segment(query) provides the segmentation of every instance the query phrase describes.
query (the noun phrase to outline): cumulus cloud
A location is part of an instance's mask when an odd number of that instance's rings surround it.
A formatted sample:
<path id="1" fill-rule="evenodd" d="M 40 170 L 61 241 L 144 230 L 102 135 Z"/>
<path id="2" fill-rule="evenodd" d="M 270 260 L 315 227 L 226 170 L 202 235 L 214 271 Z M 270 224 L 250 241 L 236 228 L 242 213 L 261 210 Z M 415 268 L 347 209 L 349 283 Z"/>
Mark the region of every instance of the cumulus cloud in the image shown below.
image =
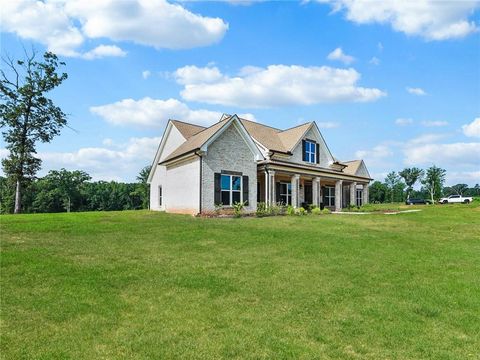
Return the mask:
<path id="1" fill-rule="evenodd" d="M 436 144 L 431 143 L 415 146 L 409 146 L 404 149 L 405 158 L 404 162 L 408 165 L 424 165 L 439 164 L 440 166 L 453 165 L 456 167 L 461 166 L 480 166 L 480 160 L 478 154 L 480 154 L 480 143 L 462 143 Z"/>
<path id="2" fill-rule="evenodd" d="M 332 60 L 337 60 L 342 62 L 347 65 L 350 64 L 356 60 L 353 56 L 348 55 L 343 52 L 342 48 L 338 47 L 330 53 L 328 54 L 327 59 Z"/>
<path id="3" fill-rule="evenodd" d="M 449 125 L 447 121 L 422 121 L 421 124 L 426 127 L 441 127 Z"/>
<path id="4" fill-rule="evenodd" d="M 424 96 L 428 94 L 423 90 L 424 89 L 418 88 L 407 87 L 406 89 L 408 93 L 419 96 Z"/>
<path id="5" fill-rule="evenodd" d="M 392 150 L 386 145 L 382 144 L 378 145 L 373 148 L 369 150 L 359 150 L 355 152 L 355 157 L 358 158 L 365 159 L 363 158 L 375 159 L 379 159 L 388 157 L 392 155 L 393 154 Z"/>
<path id="6" fill-rule="evenodd" d="M 380 64 L 380 59 L 378 59 L 378 58 L 374 56 L 374 57 L 371 58 L 369 62 L 369 64 L 374 65 L 376 66 Z"/>
<path id="7" fill-rule="evenodd" d="M 410 35 L 420 36 L 428 40 L 444 40 L 464 37 L 478 30 L 477 23 L 468 19 L 479 6 L 479 1 L 449 1 L 427 0 L 405 1 L 379 1 L 375 2 L 359 0 L 317 0 L 318 2 L 331 4 L 335 12 L 344 11 L 347 19 L 358 24 L 368 24 L 372 23 L 389 24 L 394 30 Z"/>
<path id="8" fill-rule="evenodd" d="M 125 143 L 116 143 L 111 139 L 106 139 L 103 141 L 104 147 L 85 147 L 74 151 L 60 152 L 52 152 L 48 151 L 40 152 L 36 155 L 42 160 L 42 170 L 39 175 L 43 177 L 49 170 L 56 169 L 65 168 L 69 170 L 83 170 L 90 174 L 94 180 L 135 181 L 135 177 L 143 167 L 150 164 L 154 156 L 159 143 L 162 137 L 142 137 L 140 138 L 131 138 Z M 8 155 L 8 151 L 4 154 L 0 148 L 0 157 L 4 157 Z"/>
<path id="9" fill-rule="evenodd" d="M 142 73 L 142 78 L 145 79 L 149 78 L 151 75 L 151 71 L 147 70 L 144 70 Z"/>
<path id="10" fill-rule="evenodd" d="M 404 126 L 409 125 L 413 123 L 413 119 L 409 118 L 399 118 L 395 120 L 395 124 L 400 126 Z"/>
<path id="11" fill-rule="evenodd" d="M 117 125 L 133 125 L 141 127 L 163 127 L 169 119 L 177 119 L 202 125 L 210 125 L 219 120 L 222 113 L 214 111 L 199 109 L 201 110 L 192 110 L 186 104 L 171 98 L 166 100 L 154 99 L 146 97 L 139 100 L 129 99 L 124 99 L 114 103 L 98 106 L 89 107 L 91 112 L 101 117 L 108 122 Z"/>
<path id="12" fill-rule="evenodd" d="M 472 123 L 464 125 L 462 127 L 463 132 L 466 136 L 471 137 L 479 137 L 480 139 L 480 117 L 478 118 L 476 118 Z"/>
<path id="13" fill-rule="evenodd" d="M 180 94 L 185 100 L 241 107 L 269 107 L 289 105 L 308 105 L 317 103 L 347 101 L 362 102 L 374 101 L 386 95 L 382 90 L 375 88 L 368 88 L 356 86 L 361 76 L 355 69 L 339 69 L 325 66 L 319 67 L 306 67 L 295 65 L 271 65 L 266 68 L 249 67 L 247 73 L 243 67 L 241 75 L 234 77 L 227 76 L 209 68 L 205 71 L 195 67 L 186 67 L 178 69 L 175 74 L 184 74 L 176 80 L 185 87 Z"/>
<path id="14" fill-rule="evenodd" d="M 106 57 L 123 57 L 127 55 L 127 53 L 117 46 L 115 45 L 101 45 L 83 54 L 82 56 L 84 59 L 91 60 Z"/>
<path id="15" fill-rule="evenodd" d="M 81 57 L 91 52 L 82 53 L 80 49 L 86 39 L 109 39 L 113 41 L 127 41 L 156 48 L 183 49 L 210 45 L 221 40 L 229 27 L 221 18 L 206 17 L 190 12 L 178 4 L 171 4 L 164 0 L 143 0 L 121 1 L 100 0 L 91 2 L 80 0 L 48 0 L 44 1 L 20 0 L 15 1 L 1 0 L 2 14 L 2 21 L 0 25 L 2 31 L 14 33 L 24 39 L 30 39 L 44 44 L 50 50 L 60 55 Z M 110 48 L 109 55 L 118 56 L 119 52 Z M 106 49 L 97 49 L 105 54 Z"/>

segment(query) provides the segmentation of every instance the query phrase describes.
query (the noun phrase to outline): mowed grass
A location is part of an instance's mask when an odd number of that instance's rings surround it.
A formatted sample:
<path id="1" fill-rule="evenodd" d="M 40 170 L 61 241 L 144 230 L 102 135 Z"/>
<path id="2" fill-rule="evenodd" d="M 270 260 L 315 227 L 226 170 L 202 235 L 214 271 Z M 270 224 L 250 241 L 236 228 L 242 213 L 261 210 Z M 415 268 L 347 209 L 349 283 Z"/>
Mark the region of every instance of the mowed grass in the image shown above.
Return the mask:
<path id="1" fill-rule="evenodd" d="M 480 206 L 472 205 L 424 206 L 422 212 L 393 215 L 345 215 L 228 219 L 204 219 L 144 211 L 1 216 L 1 358 L 8 359 L 357 359 L 480 359 Z"/>

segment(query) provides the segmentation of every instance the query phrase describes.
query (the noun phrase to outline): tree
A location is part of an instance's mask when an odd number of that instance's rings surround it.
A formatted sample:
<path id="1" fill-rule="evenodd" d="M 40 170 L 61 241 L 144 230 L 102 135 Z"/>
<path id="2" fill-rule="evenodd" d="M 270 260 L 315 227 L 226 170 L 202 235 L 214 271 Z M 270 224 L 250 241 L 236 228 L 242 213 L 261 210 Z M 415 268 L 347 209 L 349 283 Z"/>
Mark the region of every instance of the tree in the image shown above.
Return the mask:
<path id="1" fill-rule="evenodd" d="M 37 61 L 35 50 L 23 60 L 14 61 L 10 59 L 2 59 L 9 71 L 8 77 L 4 69 L 0 70 L 0 128 L 5 129 L 2 133 L 10 155 L 2 161 L 5 174 L 12 178 L 16 185 L 14 213 L 21 213 L 22 188 L 27 181 L 34 178 L 41 165 L 41 160 L 35 157 L 36 151 L 36 143 L 41 142 L 49 142 L 60 133 L 61 129 L 67 124 L 66 114 L 49 99 L 46 94 L 61 84 L 67 77 L 67 73 L 58 73 L 57 69 L 66 63 L 59 62 L 57 56 L 50 52 L 44 52 L 43 61 Z"/>
<path id="2" fill-rule="evenodd" d="M 385 184 L 387 188 L 387 195 L 390 201 L 391 202 L 398 201 L 402 201 L 403 199 L 403 191 L 405 187 L 405 184 L 401 181 L 401 177 L 395 172 L 394 171 L 389 173 L 385 179 Z"/>
<path id="3" fill-rule="evenodd" d="M 150 198 L 149 200 L 150 194 L 150 187 L 147 182 L 149 174 L 151 169 L 151 164 L 141 169 L 140 173 L 136 178 L 139 183 L 136 187 L 135 191 L 130 195 L 135 196 L 139 196 L 141 200 L 142 204 L 142 208 L 147 209 L 149 208 Z"/>
<path id="4" fill-rule="evenodd" d="M 455 184 L 457 185 L 453 185 L 451 188 L 455 193 L 455 194 L 459 195 L 463 195 L 464 194 L 467 189 L 468 191 L 468 185 L 466 184 Z"/>
<path id="5" fill-rule="evenodd" d="M 404 179 L 404 181 L 407 186 L 406 190 L 407 194 L 407 199 L 409 199 L 412 190 L 415 183 L 423 177 L 424 171 L 421 169 L 414 167 L 410 168 L 406 168 L 400 172 L 399 171 L 399 175 Z"/>
<path id="6" fill-rule="evenodd" d="M 379 181 L 374 181 L 369 187 L 369 198 L 370 202 L 375 203 L 383 203 L 386 201 L 388 189 L 386 185 L 383 183 Z"/>
<path id="7" fill-rule="evenodd" d="M 446 170 L 439 168 L 434 165 L 426 170 L 425 178 L 421 181 L 425 189 L 429 194 L 433 204 L 436 198 L 437 200 L 441 197 L 443 185 L 445 181 Z"/>

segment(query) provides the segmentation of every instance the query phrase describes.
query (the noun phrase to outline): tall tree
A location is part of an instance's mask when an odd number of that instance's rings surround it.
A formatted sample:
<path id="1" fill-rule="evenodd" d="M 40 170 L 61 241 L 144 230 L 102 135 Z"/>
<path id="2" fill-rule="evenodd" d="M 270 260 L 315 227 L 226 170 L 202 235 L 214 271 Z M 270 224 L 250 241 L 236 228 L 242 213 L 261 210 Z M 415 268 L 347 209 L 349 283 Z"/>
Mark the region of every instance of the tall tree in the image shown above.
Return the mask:
<path id="1" fill-rule="evenodd" d="M 409 199 L 412 190 L 415 183 L 423 177 L 424 171 L 421 169 L 414 167 L 410 168 L 406 168 L 398 173 L 403 178 L 405 183 L 407 186 L 406 190 L 407 194 L 407 199 Z"/>
<path id="2" fill-rule="evenodd" d="M 150 198 L 150 187 L 147 182 L 149 174 L 151 169 L 151 165 L 148 165 L 142 168 L 140 172 L 136 178 L 139 183 L 136 188 L 132 195 L 139 196 L 142 202 L 142 208 L 147 209 L 149 208 Z"/>
<path id="3" fill-rule="evenodd" d="M 369 187 L 369 197 L 370 202 L 375 203 L 384 203 L 386 199 L 388 190 L 387 186 L 379 181 L 374 181 Z"/>
<path id="4" fill-rule="evenodd" d="M 387 187 L 388 191 L 388 195 L 390 202 L 394 202 L 395 200 L 400 201 L 402 200 L 403 196 L 403 190 L 405 186 L 401 180 L 401 178 L 395 171 L 389 173 L 385 179 L 385 184 Z"/>
<path id="5" fill-rule="evenodd" d="M 434 165 L 426 170 L 425 178 L 422 181 L 423 186 L 424 184 L 425 189 L 430 195 L 430 197 L 433 204 L 436 198 L 437 200 L 441 197 L 443 185 L 445 181 L 446 170 L 439 168 Z"/>
<path id="6" fill-rule="evenodd" d="M 453 185 L 451 188 L 455 193 L 455 194 L 459 195 L 463 195 L 468 189 L 468 185 L 466 184 L 455 184 L 457 185 Z"/>
<path id="7" fill-rule="evenodd" d="M 59 61 L 56 55 L 50 52 L 44 52 L 42 61 L 37 61 L 35 50 L 30 55 L 26 54 L 26 59 L 15 61 L 9 59 L 1 58 L 5 65 L 5 71 L 0 69 L 0 128 L 5 129 L 2 133 L 10 155 L 2 161 L 4 172 L 16 183 L 14 213 L 21 212 L 22 187 L 30 179 L 34 178 L 41 165 L 41 160 L 34 156 L 36 152 L 36 146 L 38 142 L 49 142 L 60 133 L 61 129 L 67 124 L 66 114 L 45 95 L 58 86 L 67 78 L 67 74 L 57 72 L 58 68 L 66 64 Z"/>

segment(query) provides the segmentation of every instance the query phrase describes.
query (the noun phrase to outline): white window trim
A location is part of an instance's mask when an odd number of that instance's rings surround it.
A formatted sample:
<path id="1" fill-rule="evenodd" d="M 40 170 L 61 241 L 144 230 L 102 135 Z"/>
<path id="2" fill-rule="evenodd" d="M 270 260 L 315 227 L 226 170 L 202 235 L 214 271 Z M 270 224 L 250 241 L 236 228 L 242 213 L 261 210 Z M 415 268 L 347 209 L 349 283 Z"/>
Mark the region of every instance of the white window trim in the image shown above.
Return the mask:
<path id="1" fill-rule="evenodd" d="M 291 199 L 292 195 L 292 190 L 290 187 L 290 192 L 288 189 L 289 184 L 291 186 L 291 183 L 287 182 L 280 182 L 280 193 L 279 195 L 280 197 L 285 196 L 287 200 L 287 201 L 285 205 L 291 205 L 292 201 Z M 286 190 L 287 188 L 287 193 L 282 193 L 282 185 L 285 185 Z"/>
<path id="2" fill-rule="evenodd" d="M 222 174 L 221 173 L 221 177 L 226 176 L 230 177 L 230 189 L 228 190 L 220 189 L 221 195 L 221 199 L 222 197 L 222 192 L 224 192 L 228 191 L 229 193 L 229 200 L 230 204 L 223 204 L 222 202 L 222 207 L 232 207 L 233 205 L 233 192 L 240 192 L 240 202 L 243 202 L 243 176 L 240 175 Z M 239 177 L 240 179 L 240 190 L 233 190 L 233 177 Z"/>
<path id="3" fill-rule="evenodd" d="M 309 140 L 305 140 L 306 149 L 305 149 L 307 160 L 306 162 L 315 164 L 317 159 L 317 147 L 315 142 Z M 308 150 L 309 146 L 306 145 L 310 144 L 313 145 L 313 152 Z M 310 158 L 312 154 L 313 156 L 313 161 L 310 161 Z"/>
<path id="4" fill-rule="evenodd" d="M 325 190 L 326 192 L 325 196 L 326 202 L 325 206 L 335 206 L 335 187 L 331 186 L 325 186 Z M 331 205 L 332 203 L 331 199 L 333 199 L 333 205 Z M 333 196 L 332 194 L 333 192 Z"/>

